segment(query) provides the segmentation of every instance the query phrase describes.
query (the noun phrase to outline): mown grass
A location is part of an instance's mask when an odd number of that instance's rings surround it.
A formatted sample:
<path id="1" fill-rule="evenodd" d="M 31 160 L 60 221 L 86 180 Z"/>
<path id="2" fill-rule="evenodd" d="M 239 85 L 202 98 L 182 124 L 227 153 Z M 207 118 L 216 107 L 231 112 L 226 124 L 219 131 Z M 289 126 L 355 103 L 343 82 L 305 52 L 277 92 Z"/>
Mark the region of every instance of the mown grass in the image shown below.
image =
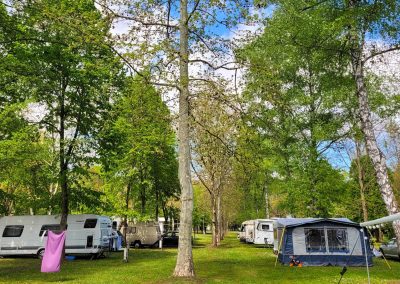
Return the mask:
<path id="1" fill-rule="evenodd" d="M 176 257 L 176 249 L 172 248 L 160 250 L 156 249 L 148 249 L 130 250 L 129 263 L 122 263 L 122 253 L 114 253 L 106 258 L 93 261 L 86 259 L 81 259 L 63 262 L 61 273 L 48 274 L 40 273 L 40 260 L 31 258 L 8 258 L 0 259 L 0 283 L 91 283 L 243 283 L 337 283 L 340 277 L 341 267 L 287 267 L 279 264 L 274 268 L 275 257 L 270 249 L 239 243 L 235 234 L 231 233 L 223 242 L 221 247 L 213 248 L 209 246 L 211 239 L 210 235 L 196 235 L 194 254 L 196 277 L 192 279 L 176 279 L 171 276 L 174 268 Z M 382 259 L 374 259 L 374 267 L 370 268 L 371 283 L 400 283 L 400 261 L 389 261 L 392 269 L 388 268 Z M 366 268 L 356 268 L 350 267 L 341 283 L 367 283 Z"/>

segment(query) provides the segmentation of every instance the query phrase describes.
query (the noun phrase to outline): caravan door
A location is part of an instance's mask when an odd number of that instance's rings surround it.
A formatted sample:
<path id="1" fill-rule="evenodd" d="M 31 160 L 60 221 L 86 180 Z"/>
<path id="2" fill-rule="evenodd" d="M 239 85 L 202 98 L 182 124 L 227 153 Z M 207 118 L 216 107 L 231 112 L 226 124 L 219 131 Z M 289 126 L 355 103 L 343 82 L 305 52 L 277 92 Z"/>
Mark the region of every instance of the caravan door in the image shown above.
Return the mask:
<path id="1" fill-rule="evenodd" d="M 273 226 L 273 222 L 271 221 L 257 221 L 256 224 L 255 233 L 254 244 L 260 244 L 271 245 L 274 243 Z"/>

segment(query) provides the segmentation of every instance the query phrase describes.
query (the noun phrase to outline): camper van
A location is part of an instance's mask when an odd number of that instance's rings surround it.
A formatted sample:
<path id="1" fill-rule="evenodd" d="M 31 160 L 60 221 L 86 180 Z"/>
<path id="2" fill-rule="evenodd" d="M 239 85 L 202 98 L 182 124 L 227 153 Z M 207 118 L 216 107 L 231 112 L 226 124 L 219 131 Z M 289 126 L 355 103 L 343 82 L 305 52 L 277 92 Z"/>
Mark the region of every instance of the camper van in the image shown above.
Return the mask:
<path id="1" fill-rule="evenodd" d="M 243 242 L 249 243 L 253 243 L 254 241 L 254 220 L 248 220 L 242 223 L 240 231 L 238 235 L 239 240 Z"/>
<path id="2" fill-rule="evenodd" d="M 129 222 L 126 233 L 126 239 L 130 246 L 134 246 L 135 248 L 139 248 L 145 246 L 156 246 L 161 238 L 160 226 L 158 222 L 143 222 L 134 224 L 134 223 Z M 121 233 L 124 234 L 124 232 Z"/>
<path id="3" fill-rule="evenodd" d="M 257 219 L 255 220 L 254 221 L 254 244 L 273 245 L 274 243 L 274 234 L 273 225 L 274 221 L 270 219 Z"/>
<path id="4" fill-rule="evenodd" d="M 48 229 L 54 232 L 60 231 L 60 215 L 34 215 L 32 216 L 10 216 L 0 217 L 0 256 L 13 255 L 36 255 L 42 258 L 47 238 Z M 104 251 L 109 249 L 109 240 L 112 233 L 111 222 L 110 218 L 103 216 L 88 214 L 80 215 L 68 215 L 67 223 L 66 242 L 65 244 L 66 254 L 87 254 L 96 257 L 103 253 Z"/>

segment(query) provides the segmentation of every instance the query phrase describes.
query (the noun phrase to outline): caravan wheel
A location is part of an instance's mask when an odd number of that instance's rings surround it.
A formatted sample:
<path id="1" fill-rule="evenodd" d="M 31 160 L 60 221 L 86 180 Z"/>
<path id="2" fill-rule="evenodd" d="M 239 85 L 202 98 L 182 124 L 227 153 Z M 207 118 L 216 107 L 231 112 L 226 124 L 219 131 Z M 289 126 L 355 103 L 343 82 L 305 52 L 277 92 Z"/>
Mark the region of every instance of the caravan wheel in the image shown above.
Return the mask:
<path id="1" fill-rule="evenodd" d="M 37 252 L 37 256 L 39 259 L 43 259 L 44 254 L 45 250 L 43 247 L 42 249 L 41 249 Z"/>
<path id="2" fill-rule="evenodd" d="M 135 249 L 136 248 L 140 248 L 141 246 L 141 242 L 139 241 L 135 241 L 134 244 Z"/>

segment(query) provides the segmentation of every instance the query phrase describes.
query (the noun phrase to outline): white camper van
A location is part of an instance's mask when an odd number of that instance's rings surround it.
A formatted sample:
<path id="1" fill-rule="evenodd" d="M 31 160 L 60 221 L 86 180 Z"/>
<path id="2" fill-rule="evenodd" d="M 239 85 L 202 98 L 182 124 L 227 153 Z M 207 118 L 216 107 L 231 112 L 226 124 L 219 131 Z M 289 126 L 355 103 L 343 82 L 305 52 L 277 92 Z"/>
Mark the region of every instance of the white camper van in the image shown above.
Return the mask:
<path id="1" fill-rule="evenodd" d="M 274 220 L 268 219 L 258 219 L 254 220 L 254 244 L 258 244 L 273 245 L 274 243 L 274 231 L 273 226 Z"/>
<path id="2" fill-rule="evenodd" d="M 59 226 L 61 215 L 36 215 L 31 216 L 10 216 L 0 217 L 0 256 L 13 255 L 37 255 L 40 257 L 43 255 L 47 237 L 47 230 L 59 231 L 61 226 Z M 90 254 L 96 257 L 109 249 L 109 241 L 112 231 L 110 218 L 103 216 L 88 214 L 80 215 L 68 215 L 67 223 L 66 244 L 66 254 Z"/>
<path id="3" fill-rule="evenodd" d="M 127 243 L 137 248 L 145 246 L 156 246 L 161 238 L 161 234 L 159 222 L 143 222 L 134 224 L 130 222 L 128 225 L 126 235 Z"/>

